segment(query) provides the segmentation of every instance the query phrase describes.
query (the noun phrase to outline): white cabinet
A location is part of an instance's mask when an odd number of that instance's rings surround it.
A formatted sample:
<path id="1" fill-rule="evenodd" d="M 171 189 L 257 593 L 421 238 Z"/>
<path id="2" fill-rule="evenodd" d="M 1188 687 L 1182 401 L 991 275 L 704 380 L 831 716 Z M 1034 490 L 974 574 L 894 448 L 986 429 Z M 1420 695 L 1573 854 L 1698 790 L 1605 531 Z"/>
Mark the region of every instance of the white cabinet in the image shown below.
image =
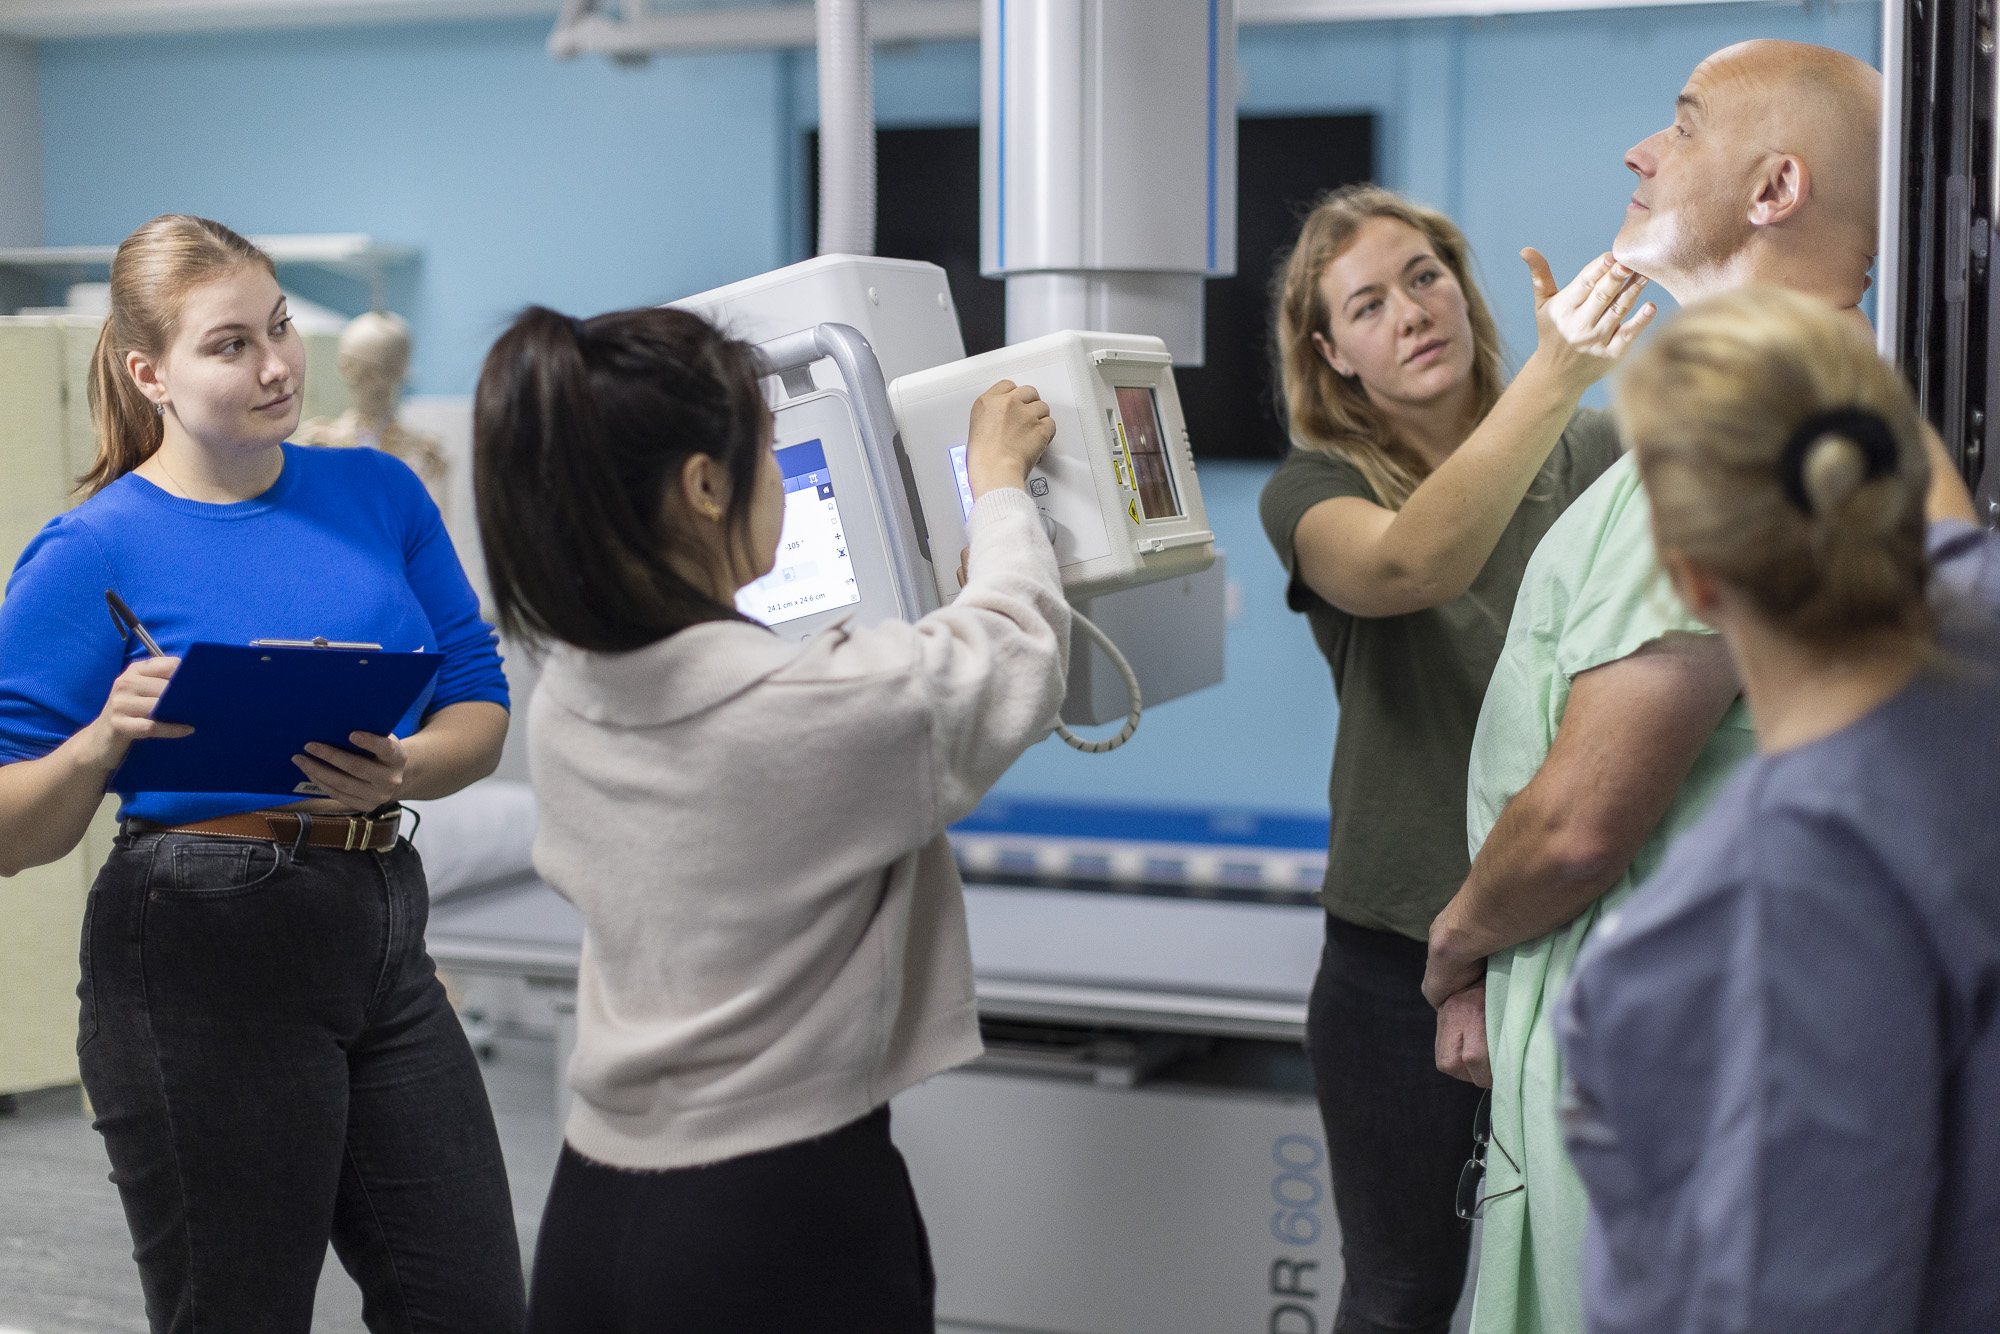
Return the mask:
<path id="1" fill-rule="evenodd" d="M 78 962 L 81 925 L 90 880 L 107 854 L 113 832 L 108 801 L 82 846 L 61 860 L 0 881 L 0 1042 L 0 1094 L 75 1082 Z M 22 549 L 47 520 L 69 505 L 73 478 L 88 462 L 90 433 L 81 375 L 96 335 L 94 321 L 0 318 L 0 561 L 9 572 Z M 60 654 L 62 645 L 47 645 L 43 651 Z"/>

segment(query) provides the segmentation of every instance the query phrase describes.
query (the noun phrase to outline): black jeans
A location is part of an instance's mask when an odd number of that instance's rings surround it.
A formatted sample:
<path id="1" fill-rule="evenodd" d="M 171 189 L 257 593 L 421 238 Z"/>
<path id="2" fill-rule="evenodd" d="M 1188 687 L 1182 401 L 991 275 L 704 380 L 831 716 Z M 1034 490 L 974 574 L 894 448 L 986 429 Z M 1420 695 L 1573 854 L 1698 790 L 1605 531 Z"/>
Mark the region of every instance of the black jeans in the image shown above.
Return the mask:
<path id="1" fill-rule="evenodd" d="M 80 1062 L 132 1234 L 151 1328 L 157 1334 L 307 1334 L 328 1240 L 364 1294 L 364 1321 L 374 1334 L 515 1334 L 524 1324 L 524 1289 L 507 1179 L 480 1071 L 423 946 L 429 901 L 420 861 L 406 840 L 387 853 L 303 850 L 292 845 L 151 832 L 121 835 L 88 900 L 82 954 Z"/>
<path id="2" fill-rule="evenodd" d="M 1446 1334 L 1464 1285 L 1471 1229 L 1454 1213 L 1457 1179 L 1473 1148 L 1472 1129 L 1481 1089 L 1438 1072 L 1434 1059 L 1435 1013 L 1421 993 L 1427 946 L 1403 936 L 1354 926 L 1328 915 L 1322 960 L 1309 1003 L 1307 1044 L 1328 1145 L 1335 1206 L 1342 1233 L 1345 1278 L 1333 1334 Z"/>
<path id="3" fill-rule="evenodd" d="M 531 1334 L 890 1334 L 934 1334 L 935 1283 L 926 1233 L 904 1162 L 890 1139 L 887 1106 L 828 1135 L 699 1167 L 654 1171 L 624 1171 L 586 1159 L 565 1144 L 544 1215 L 535 1255 L 529 1323 Z"/>

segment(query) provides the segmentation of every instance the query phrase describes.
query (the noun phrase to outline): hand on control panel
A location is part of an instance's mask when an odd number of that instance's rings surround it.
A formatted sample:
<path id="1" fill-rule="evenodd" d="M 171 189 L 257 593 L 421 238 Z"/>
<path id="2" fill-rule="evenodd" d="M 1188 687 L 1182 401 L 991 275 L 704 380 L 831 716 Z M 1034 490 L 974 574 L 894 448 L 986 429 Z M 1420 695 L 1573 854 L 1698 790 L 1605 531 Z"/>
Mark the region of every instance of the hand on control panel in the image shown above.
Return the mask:
<path id="1" fill-rule="evenodd" d="M 966 457 L 968 478 L 975 500 L 987 491 L 1002 487 L 1025 489 L 1028 471 L 1041 457 L 1056 431 L 1048 406 L 1032 386 L 1020 386 L 1002 379 L 982 394 L 972 407 Z"/>

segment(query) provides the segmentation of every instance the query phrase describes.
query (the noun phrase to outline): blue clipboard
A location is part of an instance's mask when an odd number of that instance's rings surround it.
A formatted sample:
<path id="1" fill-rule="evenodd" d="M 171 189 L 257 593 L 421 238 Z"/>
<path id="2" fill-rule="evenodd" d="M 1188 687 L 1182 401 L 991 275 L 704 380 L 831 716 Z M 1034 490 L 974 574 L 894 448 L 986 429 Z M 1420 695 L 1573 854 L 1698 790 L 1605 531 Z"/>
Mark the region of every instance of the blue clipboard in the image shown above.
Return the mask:
<path id="1" fill-rule="evenodd" d="M 239 646 L 200 642 L 190 646 L 153 711 L 157 720 L 191 725 L 195 732 L 181 738 L 148 738 L 135 742 L 107 785 L 110 790 L 321 795 L 292 760 L 312 740 L 353 750 L 347 738 L 354 731 L 388 735 L 435 678 L 444 660 L 440 654 L 307 647 Z"/>

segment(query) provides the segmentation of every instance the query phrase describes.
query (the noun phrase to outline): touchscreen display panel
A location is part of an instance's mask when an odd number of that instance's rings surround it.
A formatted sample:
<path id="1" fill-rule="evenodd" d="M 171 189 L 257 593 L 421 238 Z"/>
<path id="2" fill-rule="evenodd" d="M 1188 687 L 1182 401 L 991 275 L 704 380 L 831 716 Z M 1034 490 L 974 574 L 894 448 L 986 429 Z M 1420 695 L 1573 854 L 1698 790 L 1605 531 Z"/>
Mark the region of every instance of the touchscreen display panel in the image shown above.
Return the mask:
<path id="1" fill-rule="evenodd" d="M 818 612 L 854 604 L 861 600 L 821 440 L 815 439 L 775 451 L 785 489 L 785 511 L 775 566 L 770 574 L 740 589 L 735 602 L 739 611 L 768 625 L 776 625 Z"/>
<path id="2" fill-rule="evenodd" d="M 970 486 L 967 459 L 967 445 L 961 444 L 951 449 L 949 453 L 954 479 L 964 518 L 968 523 L 974 504 L 974 497 Z"/>
<path id="3" fill-rule="evenodd" d="M 1165 446 L 1154 390 L 1144 386 L 1116 386 L 1115 392 L 1144 516 L 1148 519 L 1180 517 L 1182 512 Z"/>

